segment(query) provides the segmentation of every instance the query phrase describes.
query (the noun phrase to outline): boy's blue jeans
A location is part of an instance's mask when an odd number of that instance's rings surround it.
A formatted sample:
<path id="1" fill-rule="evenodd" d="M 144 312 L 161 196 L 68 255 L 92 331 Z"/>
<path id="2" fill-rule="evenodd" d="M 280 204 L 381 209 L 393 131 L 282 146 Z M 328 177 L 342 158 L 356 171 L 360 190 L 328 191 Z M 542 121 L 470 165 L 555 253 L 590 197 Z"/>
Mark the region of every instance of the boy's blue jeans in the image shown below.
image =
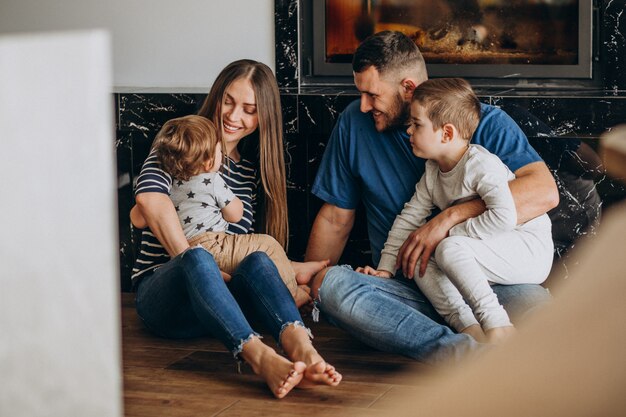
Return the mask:
<path id="1" fill-rule="evenodd" d="M 459 361 L 470 352 L 480 349 L 480 345 L 466 334 L 457 334 L 445 325 L 432 306 L 419 290 L 413 281 L 400 277 L 392 279 L 385 279 L 358 273 L 345 266 L 337 266 L 328 270 L 319 291 L 316 305 L 329 321 L 368 345 L 381 350 L 401 354 L 423 362 Z M 494 285 L 493 289 L 499 300 L 506 308 L 513 321 L 533 308 L 549 301 L 551 297 L 544 288 L 538 285 Z"/>
<path id="2" fill-rule="evenodd" d="M 137 311 L 147 328 L 157 335 L 170 338 L 188 338 L 210 335 L 219 339 L 235 357 L 240 353 L 245 343 L 253 336 L 259 336 L 251 327 L 240 306 L 247 306 L 279 343 L 282 330 L 289 324 L 303 325 L 301 317 L 291 295 L 281 279 L 275 266 L 265 253 L 255 252 L 247 256 L 235 271 L 230 282 L 225 283 L 211 254 L 201 247 L 192 247 L 157 269 L 138 283 L 136 305 Z"/>

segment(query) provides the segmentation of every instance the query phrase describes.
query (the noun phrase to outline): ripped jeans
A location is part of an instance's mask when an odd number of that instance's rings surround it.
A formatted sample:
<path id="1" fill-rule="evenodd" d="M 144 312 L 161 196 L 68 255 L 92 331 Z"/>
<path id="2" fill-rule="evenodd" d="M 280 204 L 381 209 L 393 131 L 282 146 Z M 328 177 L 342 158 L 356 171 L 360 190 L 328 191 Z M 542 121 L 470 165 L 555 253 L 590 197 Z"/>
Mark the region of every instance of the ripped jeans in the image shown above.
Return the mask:
<path id="1" fill-rule="evenodd" d="M 267 329 L 279 343 L 282 330 L 290 324 L 303 325 L 301 317 L 292 297 L 279 275 L 275 265 L 264 252 L 255 252 L 245 257 L 232 275 L 231 281 L 226 285 L 211 254 L 201 247 L 192 247 L 155 270 L 139 282 L 137 289 L 136 306 L 138 314 L 150 331 L 160 336 L 170 338 L 190 338 L 204 336 L 216 336 L 236 358 L 247 340 L 259 334 L 252 329 L 240 306 L 245 306 Z"/>

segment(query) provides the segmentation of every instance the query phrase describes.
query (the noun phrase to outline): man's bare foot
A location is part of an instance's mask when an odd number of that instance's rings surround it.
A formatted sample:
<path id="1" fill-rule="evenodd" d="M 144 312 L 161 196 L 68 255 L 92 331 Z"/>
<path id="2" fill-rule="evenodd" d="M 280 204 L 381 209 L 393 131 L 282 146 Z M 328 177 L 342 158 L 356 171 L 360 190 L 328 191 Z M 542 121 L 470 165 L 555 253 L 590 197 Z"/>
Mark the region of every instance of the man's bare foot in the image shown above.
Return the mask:
<path id="1" fill-rule="evenodd" d="M 296 386 L 302 381 L 305 372 L 307 368 L 306 364 L 300 361 L 292 362 L 276 353 L 273 349 L 266 345 L 255 337 L 245 344 L 241 355 L 251 366 L 255 374 L 259 375 L 263 378 L 273 394 L 277 398 L 283 398 Z"/>
<path id="2" fill-rule="evenodd" d="M 304 377 L 298 385 L 299 388 L 310 388 L 321 385 L 337 386 L 343 377 L 333 366 L 325 362 L 319 353 L 314 348 L 309 338 L 308 333 L 303 327 L 297 326 L 291 326 L 284 330 L 281 337 L 281 344 L 290 359 L 306 363 L 306 369 L 304 373 Z"/>
<path id="3" fill-rule="evenodd" d="M 299 285 L 308 285 L 314 275 L 329 265 L 330 260 L 326 259 L 328 260 L 319 261 L 299 262 L 291 261 L 292 266 L 294 270 L 296 280 Z"/>
<path id="4" fill-rule="evenodd" d="M 297 307 L 299 308 L 312 302 L 312 299 L 310 295 L 311 290 L 309 286 L 303 285 L 299 285 L 296 289 L 296 293 L 294 296 L 294 300 Z"/>
<path id="5" fill-rule="evenodd" d="M 488 343 L 495 344 L 501 344 L 512 336 L 516 333 L 515 326 L 503 326 L 501 327 L 497 327 L 486 330 L 485 333 Z"/>
<path id="6" fill-rule="evenodd" d="M 482 343 L 486 343 L 487 342 L 487 338 L 480 325 L 476 324 L 469 326 L 461 331 L 461 333 L 463 333 L 467 334 L 471 336 L 478 342 Z"/>

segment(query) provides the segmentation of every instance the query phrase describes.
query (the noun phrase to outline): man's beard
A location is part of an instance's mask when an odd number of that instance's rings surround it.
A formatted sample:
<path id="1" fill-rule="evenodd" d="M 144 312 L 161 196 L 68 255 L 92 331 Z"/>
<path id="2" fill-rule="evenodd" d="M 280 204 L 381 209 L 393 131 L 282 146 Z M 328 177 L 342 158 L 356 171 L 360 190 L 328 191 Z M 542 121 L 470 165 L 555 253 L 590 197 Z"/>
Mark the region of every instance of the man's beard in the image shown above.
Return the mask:
<path id="1" fill-rule="evenodd" d="M 385 123 L 380 129 L 376 126 L 377 130 L 380 132 L 395 128 L 401 127 L 405 126 L 410 114 L 410 104 L 404 101 L 402 96 L 399 92 L 395 97 L 391 107 L 385 114 Z"/>

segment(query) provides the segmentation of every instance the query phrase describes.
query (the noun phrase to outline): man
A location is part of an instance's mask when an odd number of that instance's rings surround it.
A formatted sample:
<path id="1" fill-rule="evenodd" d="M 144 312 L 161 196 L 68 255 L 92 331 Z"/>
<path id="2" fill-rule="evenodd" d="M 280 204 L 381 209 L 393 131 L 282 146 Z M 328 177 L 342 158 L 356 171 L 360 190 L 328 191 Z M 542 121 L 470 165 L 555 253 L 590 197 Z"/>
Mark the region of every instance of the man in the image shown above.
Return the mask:
<path id="1" fill-rule="evenodd" d="M 405 125 L 412 93 L 417 86 L 427 79 L 427 71 L 420 51 L 411 39 L 399 32 L 384 31 L 371 36 L 356 49 L 353 61 L 354 82 L 361 95 L 360 100 L 351 103 L 340 116 L 333 131 L 313 187 L 313 193 L 325 201 L 314 222 L 307 248 L 306 260 L 329 259 L 336 264 L 344 248 L 354 222 L 356 206 L 362 201 L 366 210 L 368 229 L 374 266 L 378 264 L 380 253 L 395 218 L 414 192 L 415 186 L 424 171 L 424 161 L 413 155 Z M 311 285 L 317 306 L 329 320 L 371 346 L 429 362 L 461 358 L 476 347 L 476 342 L 469 336 L 456 333 L 435 321 L 440 319 L 430 304 L 413 283 L 402 277 L 402 272 L 393 279 L 383 279 L 357 273 L 346 267 L 333 267 L 319 273 Z M 526 137 L 513 120 L 498 108 L 482 104 L 480 123 L 472 140 L 499 156 L 517 177 L 510 185 L 517 209 L 518 223 L 522 223 L 546 212 L 558 204 L 558 193 L 555 182 L 546 165 L 528 143 Z M 473 200 L 447 208 L 411 234 L 399 251 L 398 258 L 402 271 L 408 274 L 418 266 L 421 276 L 435 248 L 453 226 L 484 211 L 485 207 L 481 200 Z M 549 299 L 547 292 L 538 285 L 494 286 L 495 292 L 513 320 L 531 308 Z"/>

